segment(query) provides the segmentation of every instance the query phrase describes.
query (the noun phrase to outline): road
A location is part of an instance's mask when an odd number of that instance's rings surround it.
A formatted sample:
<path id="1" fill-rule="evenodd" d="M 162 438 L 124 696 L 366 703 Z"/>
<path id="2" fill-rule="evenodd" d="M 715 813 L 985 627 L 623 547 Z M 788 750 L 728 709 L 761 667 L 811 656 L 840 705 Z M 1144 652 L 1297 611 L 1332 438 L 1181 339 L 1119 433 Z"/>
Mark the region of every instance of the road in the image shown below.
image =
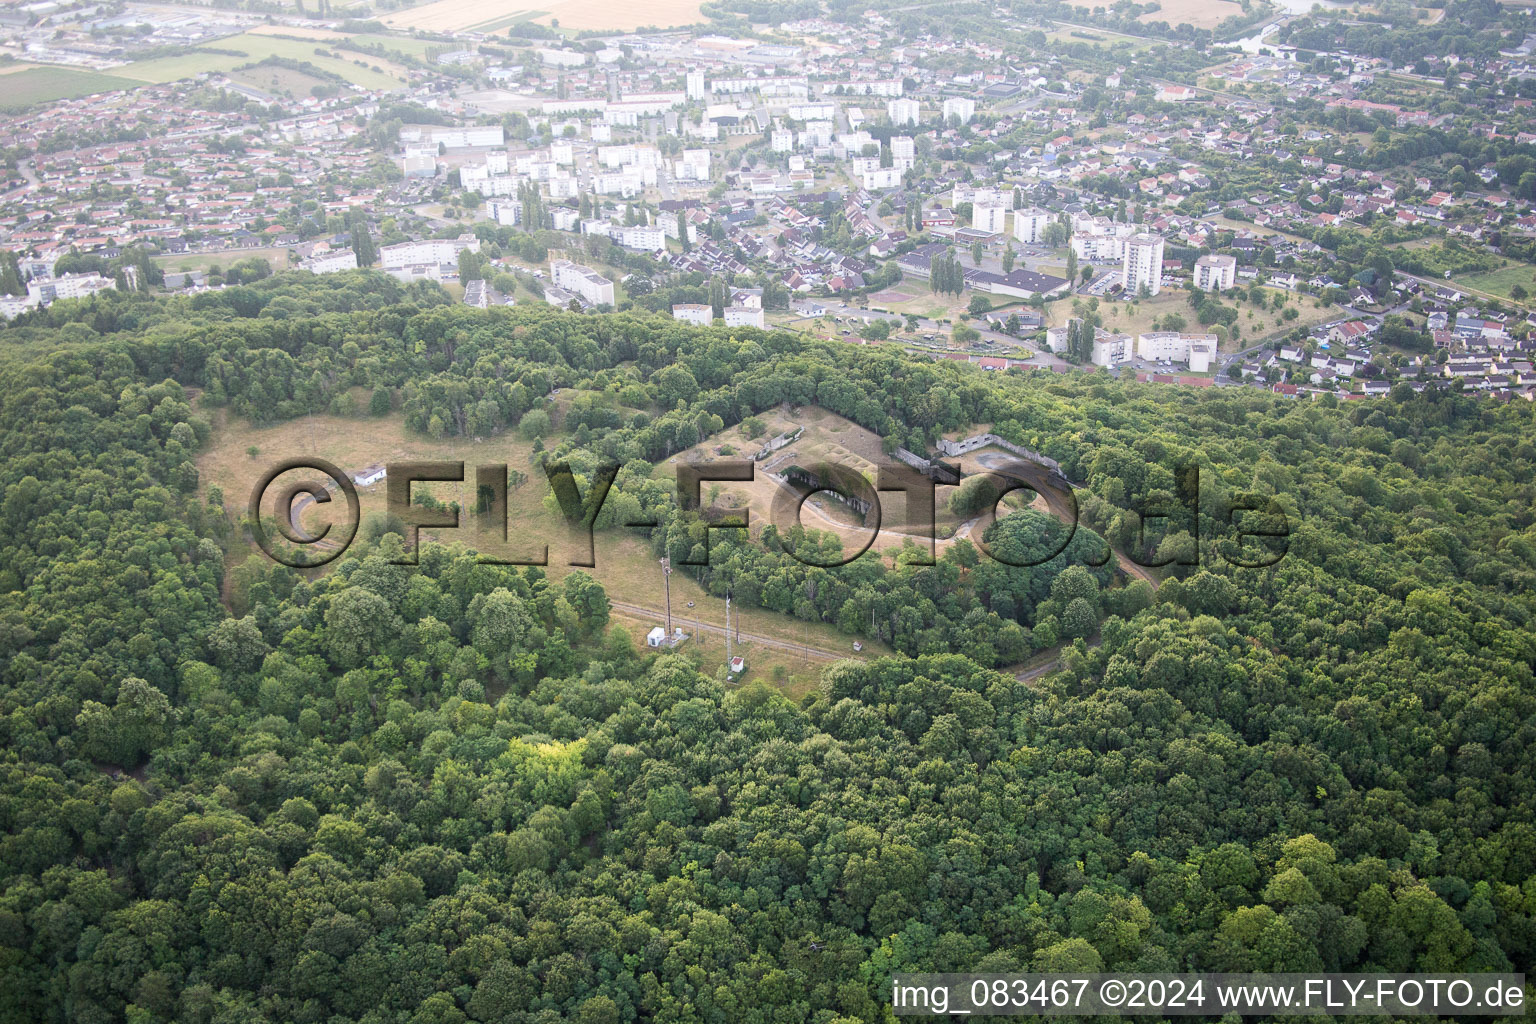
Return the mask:
<path id="1" fill-rule="evenodd" d="M 824 660 L 840 660 L 850 658 L 863 661 L 863 656 L 850 650 L 836 652 L 809 646 L 805 644 L 781 640 L 740 630 L 732 629 L 738 641 L 756 644 L 793 654 L 806 654 Z M 666 611 L 611 599 L 610 604 L 615 610 L 656 622 L 665 622 Z M 726 630 L 720 626 L 700 621 L 696 628 L 705 633 L 724 635 Z M 676 615 L 674 620 L 681 623 L 686 616 Z"/>

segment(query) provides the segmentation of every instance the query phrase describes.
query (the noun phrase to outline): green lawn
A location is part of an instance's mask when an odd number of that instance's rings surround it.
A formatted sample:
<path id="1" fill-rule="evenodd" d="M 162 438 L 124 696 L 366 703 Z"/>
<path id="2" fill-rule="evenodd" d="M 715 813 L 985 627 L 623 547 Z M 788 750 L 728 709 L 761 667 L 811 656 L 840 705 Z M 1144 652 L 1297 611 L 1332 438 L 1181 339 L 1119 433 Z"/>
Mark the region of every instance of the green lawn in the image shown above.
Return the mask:
<path id="1" fill-rule="evenodd" d="M 16 110 L 42 103 L 106 92 L 137 88 L 140 82 L 118 76 L 61 67 L 39 66 L 0 77 L 0 110 Z"/>
<path id="2" fill-rule="evenodd" d="M 303 40 L 247 33 L 217 41 L 210 49 L 196 49 L 181 55 L 131 63 L 117 70 L 119 74 L 142 82 L 161 83 L 175 81 L 206 72 L 228 73 L 238 68 L 273 57 L 306 62 L 365 88 L 390 88 L 401 84 L 401 80 L 386 72 L 373 70 L 379 58 L 336 49 L 326 40 Z M 341 57 L 323 56 L 337 52 Z M 237 51 L 239 55 L 232 53 L 214 51 Z"/>

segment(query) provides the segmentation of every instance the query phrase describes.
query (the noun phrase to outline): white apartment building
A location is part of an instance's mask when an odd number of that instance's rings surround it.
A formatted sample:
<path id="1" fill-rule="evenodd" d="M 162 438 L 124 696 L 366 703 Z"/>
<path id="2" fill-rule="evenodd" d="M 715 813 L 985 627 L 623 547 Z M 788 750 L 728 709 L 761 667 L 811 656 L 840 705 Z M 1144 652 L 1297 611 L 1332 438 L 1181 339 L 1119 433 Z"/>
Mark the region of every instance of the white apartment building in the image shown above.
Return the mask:
<path id="1" fill-rule="evenodd" d="M 456 263 L 460 252 L 466 249 L 475 252 L 480 251 L 480 241 L 471 233 L 464 233 L 454 239 L 424 239 L 399 243 L 382 247 L 379 251 L 381 267 L 386 271 L 396 270 L 411 266 L 434 264 Z"/>
<path id="2" fill-rule="evenodd" d="M 556 286 L 577 294 L 590 305 L 612 305 L 615 300 L 614 284 L 591 268 L 563 259 L 551 260 L 551 280 Z"/>
<path id="3" fill-rule="evenodd" d="M 686 214 L 663 210 L 658 213 L 656 217 L 657 224 L 668 238 L 681 238 L 681 231 L 687 229 L 689 242 L 698 242 L 698 227 L 689 221 Z"/>
<path id="4" fill-rule="evenodd" d="M 339 249 L 312 257 L 300 263 L 298 267 L 314 274 L 324 274 L 356 269 L 358 265 L 355 252 L 350 249 Z"/>
<path id="5" fill-rule="evenodd" d="M 832 145 L 835 132 L 833 123 L 829 121 L 814 121 L 807 124 L 805 128 L 800 134 L 802 146 L 812 148 Z"/>
<path id="6" fill-rule="evenodd" d="M 65 274 L 59 277 L 35 279 L 27 283 L 29 303 L 50 303 L 55 300 L 81 298 L 116 287 L 114 281 L 97 273 L 92 272 L 79 274 Z"/>
<path id="7" fill-rule="evenodd" d="M 836 114 L 836 104 L 825 102 L 792 104 L 786 108 L 787 115 L 791 120 L 804 122 L 817 121 L 830 121 L 834 119 Z"/>
<path id="8" fill-rule="evenodd" d="M 711 174 L 711 152 L 707 149 L 690 149 L 683 152 L 681 159 L 674 163 L 674 176 L 680 180 L 697 181 L 709 181 Z"/>
<path id="9" fill-rule="evenodd" d="M 1051 216 L 1048 211 L 1035 207 L 1027 207 L 1013 211 L 1013 238 L 1027 244 L 1038 244 L 1042 242 L 1044 233 L 1051 221 Z"/>
<path id="10" fill-rule="evenodd" d="M 581 51 L 541 48 L 536 51 L 540 61 L 546 65 L 564 67 L 576 67 L 584 65 L 587 61 L 587 54 Z"/>
<path id="11" fill-rule="evenodd" d="M 1133 225 L 1116 223 L 1106 218 L 1078 215 L 1073 218 L 1073 232 L 1071 240 L 1071 247 L 1080 260 L 1124 261 L 1125 241 L 1136 231 Z"/>
<path id="12" fill-rule="evenodd" d="M 1012 200 L 1011 193 L 987 189 L 977 189 L 972 192 L 970 200 L 972 207 L 971 222 L 975 229 L 996 234 L 1003 233 L 1006 229 L 1006 216 L 1011 207 Z M 956 202 L 960 201 L 959 197 L 961 193 L 957 190 L 955 197 Z"/>
<path id="13" fill-rule="evenodd" d="M 864 170 L 861 175 L 862 187 L 868 190 L 894 188 L 900 186 L 902 178 L 902 171 L 894 166 L 887 168 L 876 167 Z"/>
<path id="14" fill-rule="evenodd" d="M 515 200 L 496 199 L 487 204 L 488 216 L 497 224 L 503 226 L 515 226 L 521 222 L 521 203 Z"/>
<path id="15" fill-rule="evenodd" d="M 645 181 L 639 170 L 627 170 L 623 172 L 597 175 L 594 179 L 594 190 L 600 195 L 618 195 L 625 198 L 629 198 L 639 195 L 645 187 Z"/>
<path id="16" fill-rule="evenodd" d="M 1159 235 L 1148 233 L 1138 233 L 1126 239 L 1123 265 L 1122 284 L 1127 294 L 1138 295 L 1144 286 L 1150 295 L 1157 295 L 1160 289 L 1162 278 L 1164 239 Z"/>
<path id="17" fill-rule="evenodd" d="M 915 125 L 919 123 L 921 106 L 916 100 L 905 98 L 895 98 L 887 101 L 886 107 L 888 116 L 894 125 Z"/>
<path id="18" fill-rule="evenodd" d="M 1065 324 L 1047 329 L 1046 334 L 1047 345 L 1052 353 L 1061 354 L 1067 351 L 1071 323 L 1076 323 L 1081 327 L 1082 320 L 1076 318 L 1070 318 Z"/>
<path id="19" fill-rule="evenodd" d="M 973 205 L 972 214 L 972 227 L 978 230 L 1001 235 L 1005 230 L 1007 207 L 998 205 Z"/>
<path id="20" fill-rule="evenodd" d="M 627 226 L 610 231 L 610 237 L 620 245 L 627 249 L 657 252 L 664 251 L 666 247 L 665 234 L 661 226 Z"/>
<path id="21" fill-rule="evenodd" d="M 677 320 L 700 326 L 709 326 L 713 321 L 712 308 L 709 304 L 690 303 L 672 305 L 672 317 Z"/>
<path id="22" fill-rule="evenodd" d="M 708 94 L 706 86 L 705 75 L 703 71 L 689 71 L 685 77 L 685 93 L 688 100 L 692 101 L 705 99 Z"/>
<path id="23" fill-rule="evenodd" d="M 904 91 L 903 82 L 899 79 L 883 79 L 881 80 L 863 80 L 844 83 L 845 92 L 856 95 L 869 95 L 887 97 L 901 97 Z M 824 85 L 824 90 L 831 87 Z"/>
<path id="24" fill-rule="evenodd" d="M 724 321 L 727 326 L 743 326 L 763 328 L 765 323 L 764 312 L 760 306 L 732 305 L 724 308 Z"/>
<path id="25" fill-rule="evenodd" d="M 1198 372 L 1208 372 L 1217 352 L 1218 340 L 1215 334 L 1194 335 L 1163 331 L 1143 333 L 1138 338 L 1138 355 L 1144 359 L 1186 363 L 1191 371 Z"/>
<path id="26" fill-rule="evenodd" d="M 0 296 L 0 318 L 10 320 L 32 309 L 37 304 L 30 298 L 21 298 L 10 296 Z"/>
<path id="27" fill-rule="evenodd" d="M 916 155 L 915 139 L 910 136 L 893 136 L 890 141 L 890 146 L 894 161 L 915 161 Z"/>
<path id="28" fill-rule="evenodd" d="M 1235 256 L 1218 254 L 1208 254 L 1199 257 L 1195 262 L 1194 273 L 1194 284 L 1196 288 L 1207 291 L 1220 291 L 1235 287 L 1237 264 Z"/>
<path id="29" fill-rule="evenodd" d="M 788 129 L 777 128 L 772 131 L 770 138 L 771 150 L 776 153 L 788 153 L 794 150 L 794 132 Z"/>
<path id="30" fill-rule="evenodd" d="M 1106 367 L 1113 367 L 1130 360 L 1133 356 L 1133 338 L 1126 334 L 1112 334 L 1097 328 L 1090 358 L 1093 364 Z"/>
<path id="31" fill-rule="evenodd" d="M 977 103 L 972 99 L 960 97 L 952 97 L 945 100 L 942 106 L 942 114 L 944 122 L 948 124 L 951 117 L 957 117 L 961 123 L 968 123 L 974 115 Z"/>
<path id="32" fill-rule="evenodd" d="M 402 142 L 423 142 L 435 148 L 440 145 L 446 149 L 486 147 L 497 147 L 505 145 L 505 135 L 502 126 L 490 126 L 413 128 L 401 128 L 400 138 Z"/>

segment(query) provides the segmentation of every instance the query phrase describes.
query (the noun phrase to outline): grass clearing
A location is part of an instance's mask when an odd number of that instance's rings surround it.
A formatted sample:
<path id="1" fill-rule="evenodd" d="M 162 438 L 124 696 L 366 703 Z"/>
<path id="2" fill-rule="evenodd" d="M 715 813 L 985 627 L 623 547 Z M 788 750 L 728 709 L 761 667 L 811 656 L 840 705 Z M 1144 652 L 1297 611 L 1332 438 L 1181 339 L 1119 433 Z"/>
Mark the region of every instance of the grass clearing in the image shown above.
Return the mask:
<path id="1" fill-rule="evenodd" d="M 216 426 L 212 440 L 197 461 L 203 487 L 220 486 L 226 510 L 236 523 L 244 514 L 254 482 L 275 462 L 290 457 L 319 456 L 350 473 L 372 464 L 414 460 L 464 461 L 466 482 L 416 485 L 415 494 L 425 486 L 440 502 L 459 501 L 466 510 L 471 507 L 475 466 L 502 462 L 529 475 L 529 480 L 508 492 L 507 542 L 481 534 L 473 516 L 465 514 L 458 529 L 422 530 L 423 536 L 446 543 L 460 542 L 502 557 L 535 558 L 548 546 L 547 574 L 558 581 L 575 568 L 568 563 L 585 553 L 584 539 L 567 531 L 553 504 L 547 481 L 531 463 L 532 442 L 510 432 L 478 440 L 465 437 L 436 440 L 407 431 L 399 413 L 377 418 L 319 415 L 259 428 L 220 409 L 202 410 Z M 663 607 L 661 570 L 645 538 L 634 532 L 610 529 L 594 536 L 591 575 L 603 583 L 611 598 L 660 612 Z M 732 604 L 732 621 L 742 632 L 823 651 L 852 653 L 852 638 L 823 623 L 807 623 L 771 611 Z M 763 679 L 796 697 L 814 686 L 827 662 L 825 656 L 780 650 L 746 641 L 736 648 L 750 664 L 745 680 Z M 671 576 L 673 624 L 692 634 L 694 619 L 721 627 L 725 617 L 724 599 L 708 592 L 682 569 Z M 724 663 L 724 639 L 717 633 L 691 639 L 680 651 L 698 651 L 708 672 Z M 386 511 L 386 484 L 382 481 L 358 491 L 363 518 Z M 305 530 L 316 531 L 339 507 L 309 505 L 298 518 Z M 615 614 L 640 638 L 660 617 L 629 611 Z M 225 564 L 236 567 L 257 549 L 238 536 L 230 545 Z M 270 495 L 287 482 L 317 477 L 314 471 L 284 475 L 268 490 Z M 865 642 L 866 655 L 890 653 L 884 644 Z M 368 392 L 355 388 L 353 400 L 366 405 Z"/>
<path id="2" fill-rule="evenodd" d="M 1348 316 L 1342 308 L 1334 305 L 1315 305 L 1315 298 L 1273 288 L 1265 288 L 1265 309 L 1261 311 L 1245 298 L 1239 301 L 1223 297 L 1223 304 L 1238 308 L 1239 337 L 1222 344 L 1222 351 L 1236 351 L 1263 337 Z M 1189 293 L 1181 289 L 1165 289 L 1158 295 L 1141 301 L 1117 301 L 1101 299 L 1098 308 L 1105 330 L 1134 336 L 1157 329 L 1153 324 L 1171 313 L 1185 318 L 1184 331 L 1191 333 L 1214 333 L 1214 329 L 1200 326 L 1189 300 Z M 1073 316 L 1072 297 L 1051 302 L 1046 311 L 1046 326 L 1060 326 Z M 1290 321 L 1281 321 L 1281 311 L 1272 307 L 1275 294 L 1286 297 L 1286 307 L 1297 309 L 1298 317 Z"/>
<path id="3" fill-rule="evenodd" d="M 229 77 L 232 81 L 273 95 L 300 98 L 310 95 L 315 87 L 333 84 L 327 79 L 272 64 L 264 63 L 230 73 Z"/>
<path id="4" fill-rule="evenodd" d="M 5 87 L 0 98 L 0 110 L 17 110 L 39 104 L 109 92 L 136 89 L 142 82 L 128 76 L 40 65 L 30 67 L 5 75 Z"/>
<path id="5" fill-rule="evenodd" d="M 164 270 L 171 272 L 194 271 L 210 271 L 215 268 L 223 269 L 243 260 L 254 258 L 267 259 L 275 273 L 288 269 L 291 249 L 274 247 L 258 247 L 243 249 L 231 249 L 219 252 L 163 255 L 154 257 L 155 262 Z"/>

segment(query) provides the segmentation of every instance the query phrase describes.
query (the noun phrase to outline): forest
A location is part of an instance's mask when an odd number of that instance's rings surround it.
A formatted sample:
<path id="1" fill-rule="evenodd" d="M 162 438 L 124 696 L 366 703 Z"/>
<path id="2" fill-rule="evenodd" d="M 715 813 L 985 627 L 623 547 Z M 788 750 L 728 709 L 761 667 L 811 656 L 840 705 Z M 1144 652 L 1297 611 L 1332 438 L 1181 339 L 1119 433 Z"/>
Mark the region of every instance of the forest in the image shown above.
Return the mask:
<path id="1" fill-rule="evenodd" d="M 1298 402 L 1254 389 L 1182 389 L 1086 374 L 1003 373 L 756 329 L 694 328 L 645 311 L 583 316 L 533 304 L 484 311 L 451 304 L 440 290 L 364 273 L 286 274 L 187 298 L 111 292 L 25 316 L 0 333 L 0 1022 L 27 1022 L 846 1022 L 884 1019 L 895 971 L 1520 971 L 1536 959 L 1536 420 L 1531 406 L 1433 390 L 1350 403 Z M 323 572 L 226 559 L 247 524 L 197 472 L 217 410 L 257 423 L 358 406 L 353 393 L 384 395 L 414 431 L 444 435 L 512 430 L 557 387 L 583 393 L 545 453 L 587 478 L 604 461 L 621 465 L 601 530 L 653 512 L 652 549 L 681 563 L 711 546 L 701 582 L 763 607 L 889 641 L 896 656 L 832 663 L 804 699 L 703 673 L 686 655 L 648 651 L 610 618 L 610 596 L 591 575 L 487 564 L 465 547 L 427 544 L 408 556 L 396 523 L 368 521 L 358 542 Z M 1078 487 L 1082 526 L 1055 560 L 1017 569 L 957 541 L 930 565 L 912 551 L 825 568 L 836 539 L 796 528 L 748 540 L 680 507 L 657 465 L 724 427 L 783 404 L 823 406 L 913 451 L 978 424 L 1056 460 Z M 1282 557 L 1244 568 L 1235 511 L 1244 507 L 1284 514 L 1290 529 Z M 1055 520 L 1021 512 L 997 519 L 982 540 L 1002 554 L 1051 551 Z M 1155 588 L 1116 573 L 1108 547 L 1164 562 Z M 1059 646 L 1059 669 L 1025 683 L 997 667 Z"/>

